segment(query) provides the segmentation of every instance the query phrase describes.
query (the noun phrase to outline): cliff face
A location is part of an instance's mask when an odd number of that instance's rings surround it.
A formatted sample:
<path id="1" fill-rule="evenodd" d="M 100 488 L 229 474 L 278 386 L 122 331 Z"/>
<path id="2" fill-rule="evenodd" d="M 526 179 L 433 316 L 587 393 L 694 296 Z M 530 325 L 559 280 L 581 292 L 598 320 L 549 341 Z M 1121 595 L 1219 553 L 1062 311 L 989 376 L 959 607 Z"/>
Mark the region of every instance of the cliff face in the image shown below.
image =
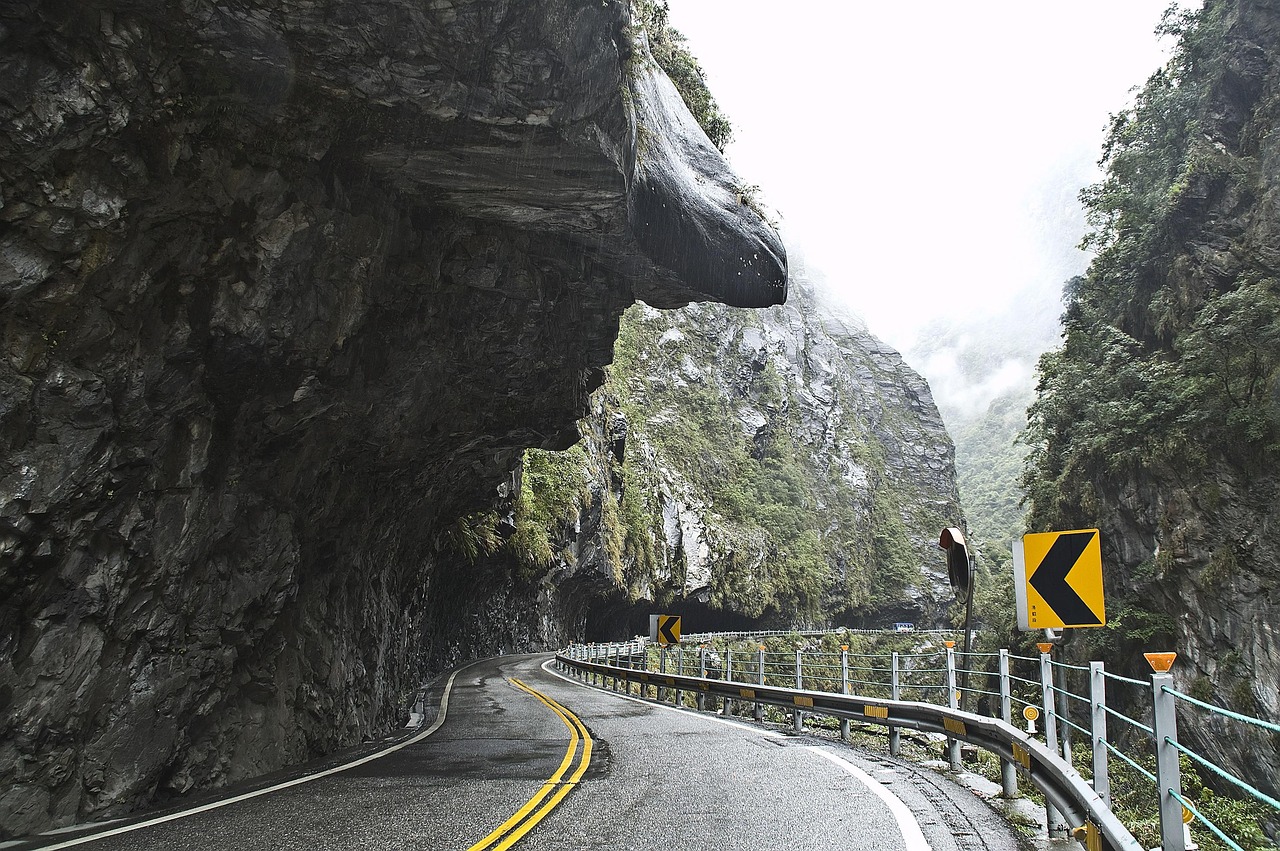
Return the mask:
<path id="1" fill-rule="evenodd" d="M 768 225 L 737 197 L 738 180 L 697 129 L 618 2 L 315 3 L 152 2 L 8 2 L 0 12 L 0 684 L 0 832 L 11 834 L 125 810 L 157 797 L 247 776 L 344 745 L 388 727 L 424 672 L 475 650 L 510 648 L 555 625 L 494 626 L 504 594 L 470 591 L 438 547 L 440 529 L 495 493 L 524 447 L 565 448 L 611 353 L 620 312 L 637 297 L 667 308 L 705 297 L 753 307 L 786 299 L 784 252 Z"/>
<path id="2" fill-rule="evenodd" d="M 1132 110 L 1116 118 L 1107 149 L 1108 178 L 1084 196 L 1094 215 L 1097 258 L 1069 294 L 1064 348 L 1043 360 L 1039 397 L 1032 410 L 1031 523 L 1036 530 L 1098 526 L 1103 532 L 1109 626 L 1088 637 L 1090 653 L 1111 652 L 1118 666 L 1141 670 L 1140 650 L 1177 650 L 1175 676 L 1179 689 L 1250 715 L 1280 719 L 1280 573 L 1276 463 L 1280 456 L 1280 162 L 1280 12 L 1272 2 L 1218 0 L 1179 25 L 1181 43 L 1170 67 L 1151 78 Z M 1196 719 L 1181 730 L 1193 747 L 1275 794 L 1278 745 L 1273 736 Z"/>
<path id="3" fill-rule="evenodd" d="M 508 545 L 534 574 L 544 559 L 575 637 L 621 637 L 643 632 L 654 608 L 686 614 L 686 630 L 702 630 L 753 624 L 782 628 L 831 624 L 878 627 L 900 620 L 941 627 L 952 596 L 936 543 L 940 528 L 960 521 L 952 448 L 925 382 L 893 351 L 821 298 L 803 273 L 793 270 L 789 304 L 757 312 L 697 303 L 678 311 L 658 311 L 638 304 L 624 315 L 614 363 L 582 426 L 585 442 L 567 453 L 528 453 Z M 525 537 L 526 524 L 557 531 L 541 542 Z"/>

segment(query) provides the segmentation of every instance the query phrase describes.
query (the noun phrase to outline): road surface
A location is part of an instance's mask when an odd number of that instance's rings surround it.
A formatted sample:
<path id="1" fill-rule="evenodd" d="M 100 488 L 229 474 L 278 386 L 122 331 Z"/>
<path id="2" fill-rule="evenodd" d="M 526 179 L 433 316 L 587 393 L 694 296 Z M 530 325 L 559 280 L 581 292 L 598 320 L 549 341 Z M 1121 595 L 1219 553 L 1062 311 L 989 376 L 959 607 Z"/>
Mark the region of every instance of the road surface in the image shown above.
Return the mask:
<path id="1" fill-rule="evenodd" d="M 219 850 L 438 849 L 493 851 L 712 849 L 723 851 L 782 849 L 875 851 L 1018 851 L 1014 831 L 974 795 L 935 773 L 814 737 L 790 735 L 689 710 L 679 710 L 585 686 L 554 673 L 545 654 L 490 659 L 460 669 L 436 696 L 441 708 L 428 728 L 400 741 L 398 750 L 346 768 L 330 763 L 297 773 L 285 787 L 247 797 L 235 790 L 196 812 L 164 811 L 96 828 L 94 838 L 78 829 L 0 847 L 17 849 L 77 847 L 97 851 Z"/>

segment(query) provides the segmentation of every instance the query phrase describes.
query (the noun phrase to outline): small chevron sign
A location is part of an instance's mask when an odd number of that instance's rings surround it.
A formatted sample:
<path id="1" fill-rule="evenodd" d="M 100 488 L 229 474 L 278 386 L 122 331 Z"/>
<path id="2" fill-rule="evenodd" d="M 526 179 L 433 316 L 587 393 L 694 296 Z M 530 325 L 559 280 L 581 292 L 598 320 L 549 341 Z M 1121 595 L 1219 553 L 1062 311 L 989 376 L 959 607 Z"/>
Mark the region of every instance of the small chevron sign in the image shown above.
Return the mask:
<path id="1" fill-rule="evenodd" d="M 1027 630 L 1091 627 L 1100 627 L 1106 624 L 1103 588 L 1100 537 L 1098 529 L 1029 534 L 1014 543 L 1014 581 L 1020 629 Z"/>
<path id="2" fill-rule="evenodd" d="M 679 644 L 681 632 L 681 616 L 669 615 L 650 615 L 650 640 L 660 645 L 666 646 Z"/>

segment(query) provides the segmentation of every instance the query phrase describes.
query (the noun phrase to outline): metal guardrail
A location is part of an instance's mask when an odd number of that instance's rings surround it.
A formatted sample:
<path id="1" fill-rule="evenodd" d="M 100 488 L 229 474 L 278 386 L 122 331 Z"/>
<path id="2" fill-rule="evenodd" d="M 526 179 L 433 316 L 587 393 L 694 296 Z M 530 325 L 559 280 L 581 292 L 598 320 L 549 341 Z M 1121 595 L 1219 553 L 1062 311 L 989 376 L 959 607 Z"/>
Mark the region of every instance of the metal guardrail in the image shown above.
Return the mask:
<path id="1" fill-rule="evenodd" d="M 1103 840 L 1103 847 L 1121 851 L 1144 851 L 1097 793 L 1074 770 L 1045 745 L 1000 720 L 926 703 L 841 695 L 828 692 L 767 686 L 756 683 L 648 671 L 616 664 L 617 656 L 607 662 L 592 661 L 560 653 L 555 657 L 563 672 L 575 672 L 600 685 L 610 679 L 616 691 L 623 682 L 726 699 L 743 701 L 888 726 L 940 734 L 981 747 L 1021 766 L 1050 802 L 1076 826 L 1095 831 Z"/>
<path id="2" fill-rule="evenodd" d="M 916 653 L 852 654 L 845 645 L 839 653 L 814 649 L 809 639 L 792 652 L 768 652 L 758 638 L 775 635 L 808 639 L 832 633 L 783 633 L 718 633 L 695 636 L 703 641 L 722 640 L 723 654 L 707 646 L 658 648 L 641 638 L 622 644 L 572 646 L 556 656 L 561 666 L 601 685 L 608 678 L 616 691 L 622 683 L 655 688 L 657 699 L 691 693 L 700 709 L 710 697 L 754 704 L 755 719 L 762 720 L 764 705 L 789 709 L 798 732 L 806 715 L 826 715 L 839 719 L 842 739 L 848 739 L 850 721 L 883 725 L 889 729 L 891 754 L 898 754 L 901 728 L 946 735 L 951 766 L 960 769 L 960 742 L 968 742 L 1000 757 L 1003 794 L 1016 796 L 1018 768 L 1045 794 L 1051 838 L 1065 838 L 1072 829 L 1082 833 L 1092 851 L 1102 847 L 1138 851 L 1142 846 L 1112 811 L 1109 758 L 1117 757 L 1128 775 L 1121 792 L 1132 796 L 1134 785 L 1149 783 L 1156 802 L 1163 851 L 1194 850 L 1183 813 L 1194 816 L 1232 851 L 1245 850 L 1183 795 L 1178 763 L 1181 755 L 1280 815 L 1280 801 L 1220 768 L 1177 740 L 1177 715 L 1194 709 L 1268 733 L 1280 733 L 1280 726 L 1227 710 L 1174 690 L 1170 673 L 1156 672 L 1149 682 L 1108 673 L 1100 661 L 1081 666 L 1054 661 L 1043 645 L 1039 657 L 958 652 L 953 643 Z M 1120 713 L 1106 700 L 1107 687 L 1138 688 L 1150 695 L 1152 712 L 1149 725 Z M 1043 742 L 1013 726 L 1014 707 L 1033 707 L 1043 713 Z M 1129 738 L 1149 741 L 1152 752 L 1135 757 L 1118 749 L 1107 722 L 1125 724 Z M 1082 738 L 1091 752 L 1091 780 L 1087 781 L 1072 767 L 1073 748 Z M 976 701 L 989 715 L 962 711 L 966 700 Z M 733 649 L 731 639 L 750 639 L 754 649 Z"/>

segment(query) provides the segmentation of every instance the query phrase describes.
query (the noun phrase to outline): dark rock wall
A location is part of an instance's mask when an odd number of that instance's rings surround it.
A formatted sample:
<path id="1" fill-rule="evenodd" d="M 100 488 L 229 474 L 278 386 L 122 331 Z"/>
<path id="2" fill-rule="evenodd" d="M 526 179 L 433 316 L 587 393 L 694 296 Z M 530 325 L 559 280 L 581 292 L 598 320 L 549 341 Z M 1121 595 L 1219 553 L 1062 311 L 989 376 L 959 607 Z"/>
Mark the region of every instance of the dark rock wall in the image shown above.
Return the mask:
<path id="1" fill-rule="evenodd" d="M 153 799 L 258 773 L 360 740 L 390 726 L 423 673 L 465 655 L 560 640 L 554 617 L 512 604 L 499 576 L 468 584 L 463 567 L 437 558 L 438 530 L 500 487 L 522 447 L 564 448 L 610 354 L 620 311 L 637 296 L 668 307 L 706 296 L 757 306 L 786 298 L 783 251 L 765 222 L 731 195 L 737 179 L 682 118 L 649 132 L 643 117 L 684 107 L 635 92 L 627 6 L 614 2 L 195 3 L 7 2 L 0 11 L 0 737 L 0 836 L 123 811 Z M 710 217 L 730 226 L 699 230 L 705 280 L 688 280 L 632 235 L 638 134 L 695 163 L 689 183 L 662 187 L 680 228 Z"/>

